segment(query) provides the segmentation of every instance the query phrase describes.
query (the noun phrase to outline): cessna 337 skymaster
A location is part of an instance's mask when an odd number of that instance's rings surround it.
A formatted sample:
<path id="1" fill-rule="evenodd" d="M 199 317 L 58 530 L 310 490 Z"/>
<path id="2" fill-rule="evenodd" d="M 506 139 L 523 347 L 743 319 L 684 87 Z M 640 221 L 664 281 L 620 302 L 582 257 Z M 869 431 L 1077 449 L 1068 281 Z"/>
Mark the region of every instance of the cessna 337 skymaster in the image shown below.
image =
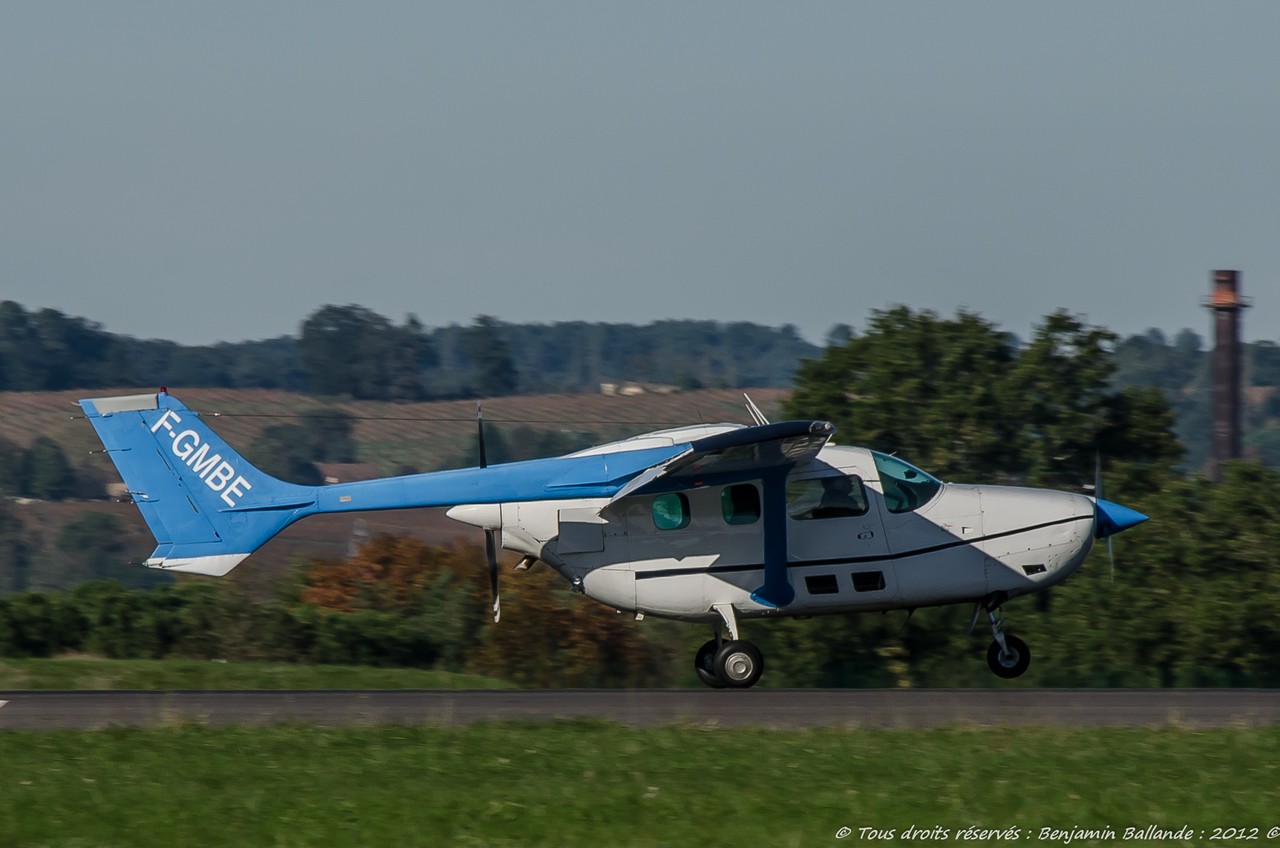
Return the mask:
<path id="1" fill-rule="evenodd" d="M 696 653 L 695 670 L 712 687 L 751 687 L 764 669 L 761 654 L 739 634 L 739 619 L 879 611 L 968 602 L 988 614 L 994 638 L 986 658 L 998 677 L 1016 678 L 1030 665 L 1026 643 L 1003 630 L 1003 602 L 1057 584 L 1082 564 L 1093 543 L 1146 520 L 1146 515 L 1104 500 L 1051 490 L 944 483 L 898 458 L 866 449 L 829 444 L 835 428 L 822 420 L 768 423 L 748 400 L 755 425 L 703 425 L 653 432 L 561 457 L 494 465 L 478 467 L 315 487 L 284 483 L 254 468 L 175 397 L 161 393 L 80 401 L 158 543 L 146 566 L 222 577 L 287 525 L 319 513 L 449 506 L 449 517 L 486 530 L 496 621 L 499 614 L 495 536 L 504 548 L 524 555 L 521 566 L 544 560 L 583 594 L 621 611 L 713 624 L 716 636 Z"/>

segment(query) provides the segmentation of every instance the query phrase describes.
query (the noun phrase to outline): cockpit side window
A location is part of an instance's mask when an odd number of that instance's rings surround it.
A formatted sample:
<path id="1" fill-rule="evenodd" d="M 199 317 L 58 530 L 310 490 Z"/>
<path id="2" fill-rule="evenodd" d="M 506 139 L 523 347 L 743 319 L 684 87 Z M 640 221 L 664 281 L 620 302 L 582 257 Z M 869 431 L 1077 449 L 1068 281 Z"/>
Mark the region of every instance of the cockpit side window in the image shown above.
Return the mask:
<path id="1" fill-rule="evenodd" d="M 877 452 L 873 452 L 874 460 L 879 473 L 887 509 L 892 513 L 904 513 L 916 510 L 928 503 L 942 487 L 941 481 L 901 459 Z"/>
<path id="2" fill-rule="evenodd" d="M 868 506 L 862 480 L 858 476 L 837 476 L 788 481 L 787 487 L 788 514 L 795 520 L 806 520 L 861 516 L 867 514 Z"/>

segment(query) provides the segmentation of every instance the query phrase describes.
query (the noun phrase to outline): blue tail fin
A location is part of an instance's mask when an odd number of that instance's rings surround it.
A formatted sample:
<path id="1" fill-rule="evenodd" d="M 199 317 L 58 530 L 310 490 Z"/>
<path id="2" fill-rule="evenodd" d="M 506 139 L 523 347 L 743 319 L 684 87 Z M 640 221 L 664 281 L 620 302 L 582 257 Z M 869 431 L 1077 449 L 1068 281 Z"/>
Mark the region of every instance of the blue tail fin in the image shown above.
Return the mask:
<path id="1" fill-rule="evenodd" d="M 316 511 L 317 489 L 282 482 L 253 467 L 176 398 L 164 393 L 81 400 L 80 404 L 98 434 L 159 545 L 145 564 L 151 567 L 222 576 L 286 526 Z"/>

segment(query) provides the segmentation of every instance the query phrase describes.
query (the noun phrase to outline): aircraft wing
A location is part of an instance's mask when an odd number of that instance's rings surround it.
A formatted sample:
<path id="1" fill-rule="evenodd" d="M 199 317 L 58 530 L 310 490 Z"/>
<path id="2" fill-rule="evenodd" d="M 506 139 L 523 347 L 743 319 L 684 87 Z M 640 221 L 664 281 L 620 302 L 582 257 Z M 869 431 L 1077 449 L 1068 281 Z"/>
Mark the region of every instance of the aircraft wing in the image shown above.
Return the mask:
<path id="1" fill-rule="evenodd" d="M 813 459 L 835 432 L 834 425 L 824 421 L 789 421 L 743 428 L 691 441 L 683 451 L 639 473 L 613 495 L 610 504 L 630 495 L 681 488 L 714 479 L 720 481 L 732 478 L 748 479 L 779 468 L 786 469 Z"/>

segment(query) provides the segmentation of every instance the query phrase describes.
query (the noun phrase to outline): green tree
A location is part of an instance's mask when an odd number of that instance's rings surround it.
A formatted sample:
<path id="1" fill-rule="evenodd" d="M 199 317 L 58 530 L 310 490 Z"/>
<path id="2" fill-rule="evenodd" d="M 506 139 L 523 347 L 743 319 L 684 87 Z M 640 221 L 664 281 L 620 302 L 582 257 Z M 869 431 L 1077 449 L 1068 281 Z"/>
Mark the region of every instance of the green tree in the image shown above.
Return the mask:
<path id="1" fill-rule="evenodd" d="M 172 575 L 127 562 L 125 533 L 120 521 L 115 515 L 101 512 L 84 511 L 64 525 L 57 535 L 56 547 L 60 554 L 55 561 L 41 568 L 32 583 L 44 588 L 67 588 L 76 584 L 94 580 L 115 579 L 128 588 L 148 588 L 172 583 Z"/>
<path id="2" fill-rule="evenodd" d="M 58 443 L 49 437 L 43 435 L 36 438 L 26 452 L 19 471 L 20 490 L 24 496 L 46 500 L 62 500 L 74 494 L 76 483 L 75 473 Z"/>
<path id="3" fill-rule="evenodd" d="M 465 337 L 464 353 L 470 359 L 474 393 L 482 396 L 495 397 L 516 393 L 519 383 L 518 373 L 505 338 L 503 325 L 491 316 L 482 315 L 477 318 Z"/>
<path id="4" fill-rule="evenodd" d="M 963 311 L 950 321 L 930 312 L 898 307 L 873 313 L 867 332 L 800 365 L 795 391 L 785 410 L 789 416 L 825 418 L 837 424 L 842 441 L 898 452 L 946 479 L 1000 481 L 1073 488 L 1093 482 L 1095 456 L 1127 462 L 1148 474 L 1168 471 L 1182 453 L 1171 431 L 1173 418 L 1161 394 L 1148 390 L 1117 390 L 1112 387 L 1111 334 L 1060 311 L 1046 317 L 1026 346 L 981 318 Z"/>
<path id="5" fill-rule="evenodd" d="M 21 495 L 21 469 L 25 452 L 19 445 L 5 438 L 0 437 L 0 469 L 5 469 L 6 473 L 0 476 L 0 497 L 9 497 Z"/>
<path id="6" fill-rule="evenodd" d="M 1021 468 L 1008 449 L 1019 432 L 1007 375 L 1016 359 L 1015 340 L 978 316 L 963 312 L 950 321 L 928 311 L 916 313 L 903 306 L 873 313 L 867 332 L 802 363 L 797 373 L 796 388 L 784 411 L 788 416 L 830 419 L 838 427 L 840 440 L 890 452 L 903 451 L 914 462 L 948 479 L 966 479 L 987 475 L 1014 476 Z"/>
<path id="7" fill-rule="evenodd" d="M 344 395 L 360 399 L 401 400 L 419 400 L 427 395 L 421 372 L 434 363 L 434 349 L 420 322 L 411 315 L 401 327 L 363 307 L 326 305 L 304 321 L 299 342 L 299 355 L 313 392 L 326 395 Z"/>
<path id="8" fill-rule="evenodd" d="M 337 462 L 344 463 L 356 461 L 358 451 L 354 433 L 354 416 L 342 410 L 330 408 L 305 413 L 302 419 L 302 425 L 306 432 L 310 457 L 314 462 Z"/>
<path id="9" fill-rule="evenodd" d="M 0 499 L 0 593 L 23 591 L 29 587 L 29 545 L 23 523 L 4 499 Z"/>
<path id="10" fill-rule="evenodd" d="M 249 445 L 245 452 L 251 463 L 267 474 L 285 481 L 305 485 L 319 485 L 324 482 L 323 476 L 316 467 L 313 460 L 315 447 L 308 429 L 301 424 L 283 424 L 269 427 Z"/>

